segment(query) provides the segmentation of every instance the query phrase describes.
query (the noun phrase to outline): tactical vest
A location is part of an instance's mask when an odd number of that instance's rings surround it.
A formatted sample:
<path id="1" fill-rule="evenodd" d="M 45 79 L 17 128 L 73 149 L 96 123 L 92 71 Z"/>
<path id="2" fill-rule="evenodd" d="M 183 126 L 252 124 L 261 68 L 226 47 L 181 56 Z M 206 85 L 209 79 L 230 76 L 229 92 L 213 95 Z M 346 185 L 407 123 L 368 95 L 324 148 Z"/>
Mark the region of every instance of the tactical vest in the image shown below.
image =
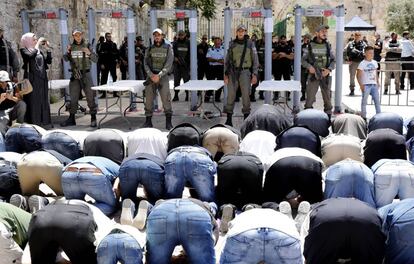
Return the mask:
<path id="1" fill-rule="evenodd" d="M 241 67 L 240 66 L 240 62 L 244 47 L 244 43 L 241 43 L 233 42 L 232 51 L 231 49 L 232 55 L 232 63 L 235 68 Z M 251 68 L 253 63 L 252 62 L 252 55 L 251 53 L 252 51 L 248 44 L 247 45 L 246 52 L 242 66 L 242 68 Z"/>
<path id="2" fill-rule="evenodd" d="M 149 50 L 149 55 L 151 64 L 150 66 L 153 72 L 159 72 L 162 70 L 167 59 L 168 53 L 169 45 L 164 43 L 165 44 L 163 44 L 159 46 L 152 45 Z"/>
<path id="3" fill-rule="evenodd" d="M 71 56 L 75 65 L 76 66 L 78 70 L 89 70 L 91 66 L 90 56 L 89 56 L 81 50 L 84 48 L 89 48 L 89 44 L 84 41 L 80 44 L 73 43 L 71 47 Z"/>
<path id="4" fill-rule="evenodd" d="M 397 52 L 389 51 L 385 53 L 387 54 L 386 55 L 385 60 L 388 61 L 396 61 L 400 60 L 401 56 L 401 52 Z M 397 41 L 390 40 L 388 44 L 389 48 L 398 48 L 400 47 L 400 43 L 401 42 Z"/>
<path id="5" fill-rule="evenodd" d="M 186 41 L 177 41 L 175 45 L 176 45 L 177 55 L 177 56 L 182 58 L 185 59 L 188 55 L 189 51 L 188 42 Z"/>
<path id="6" fill-rule="evenodd" d="M 315 58 L 315 63 L 314 61 L 313 66 L 321 69 L 322 68 L 327 68 L 329 65 L 329 61 L 328 61 L 330 56 L 329 52 L 327 48 L 327 43 L 318 43 L 313 41 L 311 41 L 308 48 L 311 49 L 312 52 Z"/>

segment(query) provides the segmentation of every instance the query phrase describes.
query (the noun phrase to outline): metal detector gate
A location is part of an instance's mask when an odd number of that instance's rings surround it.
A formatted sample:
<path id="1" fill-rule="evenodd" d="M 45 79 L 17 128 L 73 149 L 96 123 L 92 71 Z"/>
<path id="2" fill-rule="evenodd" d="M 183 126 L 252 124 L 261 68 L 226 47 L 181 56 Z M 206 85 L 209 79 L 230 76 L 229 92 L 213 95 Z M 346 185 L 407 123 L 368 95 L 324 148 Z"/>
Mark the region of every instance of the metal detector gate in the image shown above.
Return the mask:
<path id="1" fill-rule="evenodd" d="M 126 19 L 126 23 L 127 27 L 126 30 L 128 42 L 127 41 L 128 49 L 128 72 L 130 80 L 136 80 L 135 63 L 135 35 L 136 31 L 135 26 L 135 15 L 134 11 L 130 8 L 124 9 L 112 9 L 94 10 L 93 8 L 89 7 L 87 11 L 88 23 L 88 37 L 91 44 L 95 43 L 96 35 L 96 17 L 103 17 L 115 19 Z M 96 87 L 98 85 L 97 80 L 97 67 L 96 63 L 92 63 L 91 70 L 93 83 Z M 95 52 L 95 45 L 92 45 L 92 48 Z"/>
<path id="2" fill-rule="evenodd" d="M 23 9 L 20 11 L 20 15 L 22 22 L 23 34 L 30 32 L 30 19 L 56 19 L 60 20 L 59 26 L 61 38 L 61 45 L 62 55 L 64 55 L 66 51 L 66 47 L 68 46 L 68 27 L 67 23 L 68 19 L 68 11 L 62 8 L 57 9 L 43 9 L 29 10 Z M 63 61 L 63 73 L 64 79 L 70 79 L 69 66 L 69 62 Z"/>
<path id="3" fill-rule="evenodd" d="M 272 9 L 255 9 L 251 8 L 235 9 L 226 8 L 224 11 L 224 40 L 225 56 L 226 56 L 231 38 L 231 36 L 235 34 L 231 30 L 231 25 L 233 17 L 256 18 L 264 18 L 264 25 L 265 47 L 265 80 L 271 80 L 272 76 L 272 42 L 273 24 Z M 270 104 L 271 102 L 271 92 L 265 92 L 265 103 Z M 228 101 L 227 100 L 227 87 L 225 87 L 224 92 L 224 102 Z"/>
<path id="4" fill-rule="evenodd" d="M 177 9 L 163 9 L 165 10 L 150 9 L 150 15 L 151 31 L 158 27 L 157 18 L 168 19 L 178 19 L 177 26 L 180 30 L 184 30 L 184 19 L 189 18 L 190 45 L 190 65 L 191 63 L 190 78 L 192 80 L 197 80 L 197 41 L 196 37 L 198 20 L 197 22 L 197 10 Z M 196 91 L 191 91 L 191 109 L 195 109 L 197 106 L 198 97 Z"/>
<path id="5" fill-rule="evenodd" d="M 336 17 L 336 52 L 335 89 L 335 100 L 334 113 L 340 113 L 342 108 L 342 80 L 343 56 L 342 52 L 343 50 L 345 18 L 345 12 L 344 5 L 338 5 L 335 9 L 319 6 L 312 6 L 304 9 L 299 5 L 295 7 L 295 51 L 301 51 L 302 22 L 302 16 L 317 17 L 322 17 L 329 13 L 329 14 L 334 13 Z M 300 82 L 301 76 L 301 52 L 295 52 L 294 57 L 294 79 Z M 299 111 L 299 92 L 294 92 L 294 110 Z"/>

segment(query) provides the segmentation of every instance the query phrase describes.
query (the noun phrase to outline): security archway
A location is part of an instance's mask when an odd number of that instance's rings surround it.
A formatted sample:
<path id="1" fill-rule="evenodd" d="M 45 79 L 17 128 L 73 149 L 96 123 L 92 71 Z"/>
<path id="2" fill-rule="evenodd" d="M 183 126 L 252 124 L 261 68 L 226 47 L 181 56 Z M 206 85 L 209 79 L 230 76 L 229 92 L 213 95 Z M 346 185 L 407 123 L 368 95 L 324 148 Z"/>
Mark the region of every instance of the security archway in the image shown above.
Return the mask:
<path id="1" fill-rule="evenodd" d="M 177 27 L 183 30 L 184 20 L 182 19 L 189 18 L 189 22 L 190 42 L 190 65 L 191 63 L 190 78 L 192 80 L 197 80 L 197 41 L 196 37 L 197 33 L 197 11 L 192 9 L 165 9 L 161 10 L 155 9 L 150 9 L 150 15 L 151 31 L 158 27 L 158 22 L 156 21 L 160 18 L 165 19 L 180 19 L 177 23 Z M 191 91 L 191 109 L 195 109 L 197 107 L 197 103 L 198 99 L 196 91 Z"/>
<path id="2" fill-rule="evenodd" d="M 20 12 L 21 21 L 22 21 L 23 34 L 30 32 L 30 25 L 29 23 L 31 19 L 43 19 L 60 20 L 59 26 L 61 38 L 61 45 L 62 55 L 64 55 L 66 51 L 66 47 L 68 46 L 68 25 L 67 27 L 68 14 L 67 10 L 62 8 L 57 9 L 40 9 L 30 10 L 22 9 Z M 63 61 L 63 71 L 64 79 L 70 79 L 69 66 L 69 62 Z"/>
<path id="3" fill-rule="evenodd" d="M 264 18 L 264 24 L 265 46 L 265 80 L 271 80 L 272 76 L 272 42 L 273 24 L 272 9 L 256 9 L 252 8 L 234 9 L 226 8 L 224 11 L 224 38 L 225 56 L 226 56 L 231 38 L 234 34 L 234 32 L 231 32 L 231 23 L 233 17 L 256 18 Z M 271 93 L 266 91 L 265 96 L 265 103 L 270 104 L 271 102 Z M 224 93 L 224 101 L 227 102 L 227 89 L 225 86 Z"/>

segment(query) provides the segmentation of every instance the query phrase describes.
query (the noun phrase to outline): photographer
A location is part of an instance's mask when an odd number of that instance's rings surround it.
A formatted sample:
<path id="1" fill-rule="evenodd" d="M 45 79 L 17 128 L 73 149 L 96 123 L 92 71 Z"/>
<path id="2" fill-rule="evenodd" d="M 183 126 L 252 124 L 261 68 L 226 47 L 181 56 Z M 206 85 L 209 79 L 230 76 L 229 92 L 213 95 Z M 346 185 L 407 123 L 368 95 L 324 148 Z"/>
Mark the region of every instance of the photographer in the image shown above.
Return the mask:
<path id="1" fill-rule="evenodd" d="M 17 120 L 18 123 L 24 123 L 24 119 L 26 111 L 26 105 L 24 101 L 22 101 L 19 94 L 16 90 L 16 85 L 10 81 L 8 72 L 4 71 L 0 71 L 0 132 L 5 133 L 7 128 L 7 126 L 11 124 L 13 120 Z"/>

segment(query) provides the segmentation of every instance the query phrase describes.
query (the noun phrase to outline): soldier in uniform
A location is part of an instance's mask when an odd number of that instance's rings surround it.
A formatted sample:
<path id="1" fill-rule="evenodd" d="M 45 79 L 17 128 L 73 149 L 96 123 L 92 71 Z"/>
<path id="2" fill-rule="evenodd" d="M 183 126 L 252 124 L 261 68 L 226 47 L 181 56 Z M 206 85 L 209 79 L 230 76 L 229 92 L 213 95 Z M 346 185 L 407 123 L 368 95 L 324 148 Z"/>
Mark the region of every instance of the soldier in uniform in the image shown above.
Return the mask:
<path id="1" fill-rule="evenodd" d="M 386 52 L 385 59 L 386 64 L 385 65 L 386 68 L 384 84 L 384 95 L 387 95 L 390 86 L 391 78 L 391 74 L 394 73 L 396 94 L 400 94 L 400 83 L 401 63 L 400 65 L 401 58 L 401 54 L 402 50 L 401 43 L 398 39 L 398 34 L 394 32 L 391 35 L 391 40 L 385 43 L 384 47 Z"/>
<path id="2" fill-rule="evenodd" d="M 143 43 L 143 39 L 142 36 L 138 36 L 137 38 L 136 36 L 135 53 L 136 73 L 136 79 L 139 80 L 145 80 L 146 78 L 146 76 L 144 66 L 144 60 L 145 52 L 146 48 Z"/>
<path id="3" fill-rule="evenodd" d="M 320 86 L 321 89 L 322 96 L 324 103 L 324 110 L 330 118 L 332 113 L 331 90 L 331 79 L 330 74 L 335 67 L 335 57 L 332 51 L 330 43 L 327 40 L 327 31 L 329 27 L 321 24 L 316 30 L 316 36 L 309 44 L 308 49 L 303 50 L 302 62 L 302 66 L 308 70 L 309 74 L 307 86 L 305 109 L 309 108 L 313 108 L 313 104 L 315 101 L 317 91 Z"/>
<path id="4" fill-rule="evenodd" d="M 60 125 L 63 127 L 76 125 L 75 117 L 78 107 L 79 94 L 80 94 L 82 89 L 84 91 L 91 116 L 91 127 L 96 127 L 97 125 L 96 119 L 97 107 L 95 100 L 96 92 L 91 89 L 92 84 L 92 78 L 90 73 L 91 63 L 98 61 L 98 56 L 92 52 L 90 45 L 83 38 L 83 32 L 78 29 L 74 29 L 72 35 L 74 39 L 72 45 L 68 45 L 67 52 L 63 57 L 64 60 L 70 62 L 72 75 L 70 79 L 69 87 L 71 100 L 70 105 L 70 117 Z"/>
<path id="5" fill-rule="evenodd" d="M 172 67 L 174 59 L 174 55 L 172 47 L 164 41 L 161 29 L 156 28 L 153 32 L 154 43 L 149 47 L 145 53 L 144 64 L 145 71 L 148 76 L 145 89 L 145 110 L 146 120 L 143 127 L 153 127 L 151 119 L 152 119 L 154 99 L 156 92 L 155 90 L 158 89 L 163 105 L 164 110 L 166 117 L 166 129 L 169 130 L 173 127 L 171 122 L 172 112 L 171 97 L 169 87 L 169 79 L 168 75 Z"/>
<path id="6" fill-rule="evenodd" d="M 178 34 L 178 39 L 173 43 L 174 57 L 174 87 L 179 86 L 182 78 L 184 82 L 189 81 L 190 77 L 190 43 L 186 36 L 186 34 L 184 31 L 180 30 Z M 173 101 L 179 101 L 179 96 L 178 98 L 179 91 L 175 89 L 175 93 Z M 188 100 L 189 91 L 185 91 L 186 94 L 185 101 L 189 101 Z"/>
<path id="7" fill-rule="evenodd" d="M 247 29 L 244 25 L 238 25 L 236 37 L 230 44 L 227 55 L 225 59 L 224 70 L 224 82 L 227 86 L 228 90 L 227 104 L 225 108 L 227 115 L 226 125 L 232 126 L 232 118 L 236 96 L 237 89 L 240 85 L 243 106 L 242 110 L 245 119 L 250 113 L 250 100 L 251 84 L 255 84 L 257 82 L 258 68 L 259 63 L 256 48 L 251 40 L 248 40 L 245 36 Z"/>

